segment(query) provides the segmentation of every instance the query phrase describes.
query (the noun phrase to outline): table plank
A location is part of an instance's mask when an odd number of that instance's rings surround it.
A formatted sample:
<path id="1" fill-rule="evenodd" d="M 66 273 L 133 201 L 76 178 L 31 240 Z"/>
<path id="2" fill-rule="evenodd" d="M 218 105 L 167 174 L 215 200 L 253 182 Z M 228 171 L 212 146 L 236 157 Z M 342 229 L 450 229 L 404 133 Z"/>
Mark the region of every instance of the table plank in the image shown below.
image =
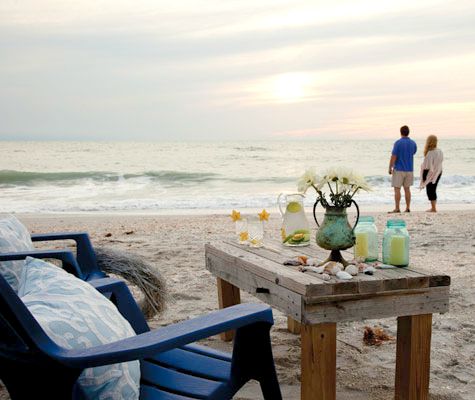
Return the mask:
<path id="1" fill-rule="evenodd" d="M 229 268 L 243 268 L 261 277 L 301 294 L 305 296 L 316 295 L 324 295 L 332 293 L 332 287 L 326 284 L 320 279 L 306 275 L 298 271 L 249 251 L 250 248 L 241 246 L 237 244 L 230 244 L 221 242 L 217 244 L 207 244 L 205 248 L 207 253 L 216 255 L 227 260 L 229 264 Z"/>
<path id="2" fill-rule="evenodd" d="M 302 319 L 303 323 L 312 324 L 330 322 L 353 321 L 368 319 L 389 317 L 438 313 L 444 313 L 448 311 L 449 307 L 449 287 L 438 287 L 407 290 L 405 293 L 399 292 L 387 292 L 383 295 L 379 294 L 365 296 L 360 298 L 356 296 L 332 301 L 328 299 L 324 303 L 304 304 Z"/>
<path id="3" fill-rule="evenodd" d="M 302 296 L 295 292 L 266 279 L 252 273 L 243 268 L 229 268 L 229 261 L 214 254 L 207 253 L 206 258 L 206 267 L 212 274 L 225 281 L 247 292 L 298 321 L 301 321 Z"/>
<path id="4" fill-rule="evenodd" d="M 326 281 L 327 284 L 337 284 L 333 290 L 333 294 L 337 295 L 355 293 L 353 294 L 373 293 L 384 292 L 390 290 L 397 290 L 409 288 L 408 279 L 408 275 L 417 277 L 411 287 L 425 287 L 420 281 L 424 279 L 419 274 L 412 272 L 408 274 L 393 272 L 385 273 L 385 271 L 394 271 L 392 270 L 383 270 L 377 269 L 373 275 L 359 274 L 353 278 L 350 282 L 346 281 L 341 281 L 334 277 L 330 281 Z M 293 248 L 280 245 L 273 242 L 264 247 L 275 252 L 274 259 L 276 262 L 283 261 L 298 255 L 306 255 L 310 257 L 315 257 L 315 253 L 320 252 L 315 246 L 309 246 Z M 428 278 L 425 286 L 428 286 Z"/>
<path id="5" fill-rule="evenodd" d="M 249 248 L 248 251 L 269 260 L 271 260 L 285 267 L 285 268 L 294 270 L 305 277 L 317 279 L 321 283 L 327 286 L 327 289 L 330 294 L 343 294 L 358 293 L 358 283 L 354 280 L 346 281 L 340 280 L 333 276 L 332 276 L 330 281 L 324 281 L 320 274 L 316 274 L 311 272 L 304 272 L 306 273 L 299 272 L 297 266 L 284 266 L 283 263 L 294 256 L 288 254 L 284 248 L 280 251 L 265 246 L 261 248 Z M 312 287 L 309 287 L 308 296 L 314 295 L 314 291 Z"/>

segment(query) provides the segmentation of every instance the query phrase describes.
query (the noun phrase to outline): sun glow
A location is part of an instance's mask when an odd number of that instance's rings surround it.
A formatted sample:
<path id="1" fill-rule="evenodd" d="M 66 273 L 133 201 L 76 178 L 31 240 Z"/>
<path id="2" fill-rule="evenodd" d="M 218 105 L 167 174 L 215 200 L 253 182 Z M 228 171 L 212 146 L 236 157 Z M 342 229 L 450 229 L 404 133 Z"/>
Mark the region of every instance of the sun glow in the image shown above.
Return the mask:
<path id="1" fill-rule="evenodd" d="M 310 75 L 303 73 L 289 73 L 280 75 L 273 79 L 272 86 L 272 96 L 278 101 L 288 103 L 300 101 L 309 96 L 309 86 L 311 82 Z"/>

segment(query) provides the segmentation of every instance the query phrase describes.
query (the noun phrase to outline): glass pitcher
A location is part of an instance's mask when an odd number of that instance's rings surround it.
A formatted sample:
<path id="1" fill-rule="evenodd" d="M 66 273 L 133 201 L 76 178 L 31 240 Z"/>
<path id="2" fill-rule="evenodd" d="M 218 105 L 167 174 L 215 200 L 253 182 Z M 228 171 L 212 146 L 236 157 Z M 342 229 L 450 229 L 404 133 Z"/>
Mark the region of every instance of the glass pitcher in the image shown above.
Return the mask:
<path id="1" fill-rule="evenodd" d="M 282 243 L 287 246 L 305 246 L 310 244 L 310 235 L 309 224 L 305 214 L 303 202 L 304 195 L 299 193 L 293 194 L 288 194 L 280 193 L 277 199 L 278 206 L 283 219 L 281 231 L 282 239 Z M 285 210 L 284 212 L 282 199 L 285 199 Z"/>

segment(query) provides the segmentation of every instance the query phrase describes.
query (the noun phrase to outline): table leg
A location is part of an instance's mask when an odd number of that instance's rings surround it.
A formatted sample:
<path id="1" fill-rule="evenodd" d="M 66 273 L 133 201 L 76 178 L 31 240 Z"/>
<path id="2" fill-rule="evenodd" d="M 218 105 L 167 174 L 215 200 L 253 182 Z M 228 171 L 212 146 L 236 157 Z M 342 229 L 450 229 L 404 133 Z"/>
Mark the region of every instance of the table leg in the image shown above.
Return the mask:
<path id="1" fill-rule="evenodd" d="M 301 333 L 301 400 L 336 400 L 336 323 L 321 323 L 323 324 L 310 325 L 302 324 Z"/>
<path id="2" fill-rule="evenodd" d="M 240 292 L 239 288 L 224 280 L 218 277 L 217 279 L 218 297 L 219 305 L 220 309 L 221 309 L 238 304 L 240 304 Z M 234 331 L 226 331 L 228 332 L 221 333 L 220 336 L 223 341 L 231 341 L 234 336 Z"/>
<path id="3" fill-rule="evenodd" d="M 297 321 L 290 317 L 288 317 L 287 320 L 288 331 L 295 334 L 300 334 L 301 332 L 301 326 L 300 322 Z"/>
<path id="4" fill-rule="evenodd" d="M 432 314 L 398 317 L 397 330 L 397 348 L 396 363 L 395 400 L 427 400 L 429 396 L 430 360 L 431 337 L 432 323 Z"/>

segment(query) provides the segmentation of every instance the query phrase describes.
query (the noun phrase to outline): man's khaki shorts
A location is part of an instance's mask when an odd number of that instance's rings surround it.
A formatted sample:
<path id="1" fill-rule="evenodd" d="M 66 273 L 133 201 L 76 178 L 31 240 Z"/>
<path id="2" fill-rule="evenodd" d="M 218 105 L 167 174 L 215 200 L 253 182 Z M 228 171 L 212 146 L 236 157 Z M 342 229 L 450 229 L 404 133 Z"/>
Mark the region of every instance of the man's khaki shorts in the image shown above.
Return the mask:
<path id="1" fill-rule="evenodd" d="M 395 171 L 394 169 L 392 176 L 392 187 L 400 188 L 403 187 L 409 187 L 413 185 L 414 179 L 413 172 L 411 171 Z"/>

